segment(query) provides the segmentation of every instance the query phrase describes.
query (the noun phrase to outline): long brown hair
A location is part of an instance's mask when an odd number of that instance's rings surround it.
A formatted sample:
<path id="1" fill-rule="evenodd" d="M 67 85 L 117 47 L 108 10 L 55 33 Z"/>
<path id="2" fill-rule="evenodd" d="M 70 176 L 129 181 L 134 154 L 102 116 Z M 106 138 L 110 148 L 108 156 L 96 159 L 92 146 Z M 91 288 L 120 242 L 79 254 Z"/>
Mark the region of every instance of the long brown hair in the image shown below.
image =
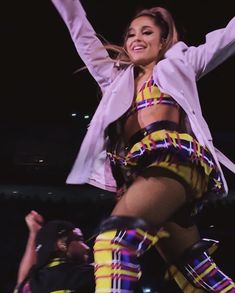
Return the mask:
<path id="1" fill-rule="evenodd" d="M 100 39 L 104 46 L 110 54 L 111 57 L 118 68 L 132 64 L 131 58 L 129 56 L 125 48 L 125 44 L 127 39 L 128 29 L 132 21 L 137 18 L 143 16 L 147 16 L 151 18 L 154 22 L 156 26 L 160 27 L 161 31 L 161 36 L 163 44 L 162 48 L 156 60 L 156 63 L 161 60 L 168 49 L 172 47 L 175 43 L 179 41 L 179 36 L 178 32 L 176 28 L 175 22 L 170 12 L 166 9 L 162 7 L 153 7 L 149 9 L 144 9 L 136 13 L 130 21 L 124 34 L 123 41 L 123 45 L 117 45 L 109 43 L 103 36 L 97 35 Z M 76 73 L 87 68 L 86 66 L 85 66 L 73 72 Z"/>
<path id="2" fill-rule="evenodd" d="M 123 46 L 119 46 L 110 44 L 105 44 L 106 49 L 112 51 L 115 57 L 112 58 L 116 60 L 118 65 L 124 65 L 132 63 L 130 58 L 125 48 L 125 44 L 127 39 L 128 29 L 132 21 L 137 18 L 143 16 L 147 16 L 154 20 L 155 25 L 159 27 L 161 31 L 161 37 L 163 44 L 162 48 L 156 61 L 157 62 L 162 59 L 167 50 L 172 47 L 175 43 L 179 41 L 179 37 L 174 20 L 170 12 L 166 9 L 162 7 L 152 7 L 154 8 L 146 9 L 142 10 L 136 13 L 129 23 L 129 24 L 124 35 Z"/>

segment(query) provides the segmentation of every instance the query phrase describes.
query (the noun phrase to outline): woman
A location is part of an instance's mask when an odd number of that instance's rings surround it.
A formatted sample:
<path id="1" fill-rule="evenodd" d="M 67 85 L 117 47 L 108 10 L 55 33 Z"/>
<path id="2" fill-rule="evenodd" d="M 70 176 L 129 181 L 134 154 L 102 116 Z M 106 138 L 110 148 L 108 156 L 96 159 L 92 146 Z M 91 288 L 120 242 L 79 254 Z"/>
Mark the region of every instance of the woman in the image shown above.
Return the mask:
<path id="1" fill-rule="evenodd" d="M 125 35 L 123 48 L 114 47 L 118 52 L 116 60 L 112 59 L 94 32 L 79 1 L 65 0 L 51 0 L 68 27 L 77 50 L 89 71 L 101 88 L 103 96 L 91 123 L 80 150 L 78 157 L 66 183 L 75 184 L 89 183 L 108 190 L 117 190 L 118 200 L 110 218 L 103 222 L 94 247 L 96 267 L 96 292 L 132 292 L 141 273 L 137 257 L 156 244 L 163 257 L 169 262 L 174 263 L 192 285 L 208 292 L 235 292 L 235 286 L 232 280 L 221 272 L 206 252 L 212 244 L 201 240 L 196 226 L 193 222 L 191 215 L 197 211 L 197 204 L 201 204 L 212 193 L 219 197 L 226 196 L 228 189 L 220 164 L 235 172 L 235 165 L 214 147 L 209 129 L 202 115 L 195 81 L 214 68 L 235 52 L 235 17 L 231 20 L 225 28 L 212 32 L 206 36 L 206 42 L 198 47 L 189 47 L 179 39 L 174 22 L 169 12 L 162 8 L 157 7 L 140 12 L 132 19 Z"/>

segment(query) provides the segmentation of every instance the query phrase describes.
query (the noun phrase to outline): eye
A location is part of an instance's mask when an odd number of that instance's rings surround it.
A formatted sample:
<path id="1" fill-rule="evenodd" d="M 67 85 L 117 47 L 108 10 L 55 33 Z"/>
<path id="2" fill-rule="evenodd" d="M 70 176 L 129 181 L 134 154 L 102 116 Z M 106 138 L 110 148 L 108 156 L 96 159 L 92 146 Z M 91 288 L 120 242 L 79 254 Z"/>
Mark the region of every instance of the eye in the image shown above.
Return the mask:
<path id="1" fill-rule="evenodd" d="M 143 34 L 146 35 L 150 35 L 154 32 L 147 30 L 149 31 L 143 31 Z"/>
<path id="2" fill-rule="evenodd" d="M 135 36 L 135 34 L 133 33 L 128 33 L 127 36 L 127 38 L 131 38 Z"/>

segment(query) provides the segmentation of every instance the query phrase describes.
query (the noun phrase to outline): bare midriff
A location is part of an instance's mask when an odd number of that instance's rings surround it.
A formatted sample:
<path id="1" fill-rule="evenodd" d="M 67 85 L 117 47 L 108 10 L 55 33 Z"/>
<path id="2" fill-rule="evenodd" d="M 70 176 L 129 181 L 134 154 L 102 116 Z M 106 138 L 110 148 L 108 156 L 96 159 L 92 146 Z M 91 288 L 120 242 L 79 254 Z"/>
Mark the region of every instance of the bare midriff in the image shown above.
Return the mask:
<path id="1" fill-rule="evenodd" d="M 180 112 L 179 108 L 171 105 L 158 104 L 147 108 L 140 110 L 128 117 L 124 123 L 124 136 L 125 142 L 128 142 L 131 136 L 134 134 L 139 130 L 154 122 L 164 120 L 173 121 L 171 122 L 179 123 L 180 119 Z"/>

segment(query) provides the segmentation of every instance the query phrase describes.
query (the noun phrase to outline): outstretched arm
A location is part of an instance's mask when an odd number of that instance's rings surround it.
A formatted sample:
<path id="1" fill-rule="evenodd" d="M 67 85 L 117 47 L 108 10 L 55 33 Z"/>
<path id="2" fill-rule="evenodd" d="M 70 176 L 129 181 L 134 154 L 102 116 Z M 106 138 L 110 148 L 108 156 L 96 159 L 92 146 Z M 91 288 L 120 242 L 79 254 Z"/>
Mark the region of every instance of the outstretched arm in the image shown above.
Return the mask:
<path id="1" fill-rule="evenodd" d="M 219 29 L 211 32 L 206 35 L 205 43 L 197 47 L 190 46 L 186 52 L 186 56 L 187 60 L 193 67 L 195 72 L 198 79 L 209 72 L 215 68 L 235 53 L 235 17 L 233 17 L 224 28 Z"/>
<path id="2" fill-rule="evenodd" d="M 51 0 L 53 4 L 62 18 L 68 29 L 77 51 L 79 55 L 87 67 L 89 71 L 93 77 L 98 83 L 102 90 L 112 81 L 115 76 L 116 68 L 115 70 L 114 62 L 109 56 L 108 52 L 104 47 L 102 43 L 96 35 L 96 34 L 90 23 L 87 19 L 86 14 L 79 0 Z"/>
<path id="3" fill-rule="evenodd" d="M 28 239 L 27 242 L 24 254 L 20 263 L 17 279 L 17 284 L 19 284 L 25 279 L 29 272 L 31 268 L 36 262 L 35 242 L 38 231 L 40 230 L 44 221 L 43 217 L 35 211 L 33 210 L 25 217 L 25 221 L 28 227 L 29 231 Z"/>

